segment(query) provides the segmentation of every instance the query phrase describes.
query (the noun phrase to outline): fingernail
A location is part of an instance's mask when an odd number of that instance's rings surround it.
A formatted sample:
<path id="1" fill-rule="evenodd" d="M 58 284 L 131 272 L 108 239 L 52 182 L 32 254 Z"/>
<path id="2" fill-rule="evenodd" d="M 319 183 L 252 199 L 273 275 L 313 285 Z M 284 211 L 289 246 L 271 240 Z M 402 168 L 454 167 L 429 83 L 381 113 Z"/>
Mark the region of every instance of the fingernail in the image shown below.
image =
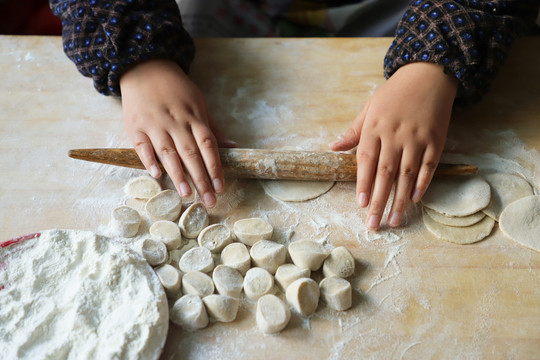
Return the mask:
<path id="1" fill-rule="evenodd" d="M 156 178 L 159 177 L 160 173 L 160 171 L 158 167 L 155 164 L 150 167 L 150 171 L 149 171 L 152 177 Z"/>
<path id="2" fill-rule="evenodd" d="M 186 182 L 182 182 L 180 185 L 181 195 L 183 197 L 187 197 L 191 195 L 191 189 L 190 185 Z"/>
<path id="3" fill-rule="evenodd" d="M 364 192 L 363 192 L 358 195 L 358 202 L 361 207 L 365 207 L 367 206 L 369 201 L 368 194 Z"/>
<path id="4" fill-rule="evenodd" d="M 421 200 L 421 191 L 419 189 L 415 189 L 415 190 L 411 199 L 415 204 Z"/>
<path id="5" fill-rule="evenodd" d="M 367 226 L 372 229 L 377 229 L 379 225 L 379 216 L 375 215 L 371 215 L 368 217 Z"/>
<path id="6" fill-rule="evenodd" d="M 213 183 L 214 191 L 217 193 L 219 193 L 223 191 L 223 182 L 219 179 L 214 179 L 212 183 Z"/>
<path id="7" fill-rule="evenodd" d="M 390 216 L 388 221 L 390 226 L 395 227 L 399 225 L 401 221 L 401 214 L 398 212 L 393 212 Z"/>
<path id="8" fill-rule="evenodd" d="M 213 207 L 214 206 L 216 202 L 216 198 L 215 197 L 211 192 L 208 192 L 203 195 L 203 201 L 205 205 L 209 207 Z"/>

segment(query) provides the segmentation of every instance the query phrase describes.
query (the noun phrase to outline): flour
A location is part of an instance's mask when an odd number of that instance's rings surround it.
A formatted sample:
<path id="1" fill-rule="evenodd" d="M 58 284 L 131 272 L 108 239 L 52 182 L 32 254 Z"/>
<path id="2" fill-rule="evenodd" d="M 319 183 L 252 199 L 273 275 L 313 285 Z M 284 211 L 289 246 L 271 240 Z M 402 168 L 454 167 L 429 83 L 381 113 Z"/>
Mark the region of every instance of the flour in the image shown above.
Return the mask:
<path id="1" fill-rule="evenodd" d="M 167 301 L 160 283 L 144 260 L 132 252 L 112 242 L 88 232 L 59 230 L 49 230 L 34 238 L 0 250 L 0 325 L 0 349 L 3 359 L 157 359 L 164 343 L 168 327 L 168 314 Z"/>

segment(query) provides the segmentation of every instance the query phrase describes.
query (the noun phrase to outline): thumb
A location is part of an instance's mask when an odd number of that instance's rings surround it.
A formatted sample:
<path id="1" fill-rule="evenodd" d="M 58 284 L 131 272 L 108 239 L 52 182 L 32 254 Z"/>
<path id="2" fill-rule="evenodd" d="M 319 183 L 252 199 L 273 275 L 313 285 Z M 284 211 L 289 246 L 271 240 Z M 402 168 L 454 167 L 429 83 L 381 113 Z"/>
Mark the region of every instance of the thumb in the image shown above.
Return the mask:
<path id="1" fill-rule="evenodd" d="M 366 104 L 358 115 L 354 120 L 351 126 L 344 135 L 340 136 L 337 140 L 329 144 L 330 149 L 334 151 L 344 151 L 349 150 L 357 146 L 359 142 L 362 127 L 368 105 Z"/>

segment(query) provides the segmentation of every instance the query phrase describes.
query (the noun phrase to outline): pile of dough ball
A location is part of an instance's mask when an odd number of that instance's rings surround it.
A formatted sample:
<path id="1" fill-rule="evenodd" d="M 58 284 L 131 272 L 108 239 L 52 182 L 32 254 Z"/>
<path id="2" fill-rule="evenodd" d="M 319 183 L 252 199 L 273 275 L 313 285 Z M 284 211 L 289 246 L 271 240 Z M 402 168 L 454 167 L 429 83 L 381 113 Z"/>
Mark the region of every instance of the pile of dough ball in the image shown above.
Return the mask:
<path id="1" fill-rule="evenodd" d="M 470 244 L 482 240 L 490 234 L 496 222 L 498 222 L 504 209 L 517 200 L 534 194 L 533 189 L 527 181 L 516 175 L 504 173 L 492 173 L 483 175 L 444 177 L 434 179 L 422 199 L 423 209 L 423 220 L 426 228 L 440 239 L 459 244 Z"/>
<path id="2" fill-rule="evenodd" d="M 138 242 L 136 249 L 154 269 L 161 282 L 170 302 L 170 320 L 185 329 L 191 331 L 206 327 L 210 321 L 231 322 L 236 319 L 242 296 L 249 302 L 256 302 L 256 322 L 259 329 L 266 334 L 278 333 L 286 327 L 291 317 L 291 309 L 301 316 L 309 316 L 316 311 L 321 299 L 329 308 L 340 311 L 349 309 L 352 304 L 352 286 L 346 279 L 355 272 L 355 261 L 351 253 L 344 247 L 336 247 L 329 253 L 318 243 L 306 240 L 293 242 L 287 247 L 272 240 L 273 226 L 261 218 L 249 218 L 236 221 L 232 230 L 223 224 L 209 224 L 209 217 L 204 206 L 199 203 L 194 203 L 181 213 L 182 199 L 174 190 L 162 190 L 156 180 L 149 177 L 140 177 L 129 182 L 125 188 L 129 196 L 146 200 L 145 211 L 152 224 L 149 230 L 150 236 Z M 113 211 L 112 222 L 118 234 L 125 237 L 136 236 L 142 218 L 135 209 L 123 206 Z M 319 269 L 324 277 L 318 284 L 310 275 Z"/>

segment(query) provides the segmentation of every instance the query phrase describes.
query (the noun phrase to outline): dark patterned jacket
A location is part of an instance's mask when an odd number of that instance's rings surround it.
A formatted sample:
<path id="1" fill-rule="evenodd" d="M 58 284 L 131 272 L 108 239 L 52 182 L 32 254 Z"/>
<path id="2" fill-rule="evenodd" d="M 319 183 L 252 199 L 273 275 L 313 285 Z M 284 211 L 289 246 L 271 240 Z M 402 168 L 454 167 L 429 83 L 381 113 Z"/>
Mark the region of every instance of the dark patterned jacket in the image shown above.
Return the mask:
<path id="1" fill-rule="evenodd" d="M 513 41 L 533 26 L 540 4 L 540 0 L 494 0 L 490 1 L 468 0 L 413 0 L 398 25 L 395 39 L 384 58 L 384 75 L 388 78 L 403 65 L 414 62 L 429 62 L 443 65 L 446 73 L 455 76 L 460 82 L 458 97 L 461 101 L 476 101 L 486 94 Z M 194 55 L 193 41 L 183 27 L 178 7 L 174 0 L 49 0 L 53 13 L 61 18 L 63 27 L 63 41 L 64 51 L 83 75 L 91 77 L 97 90 L 104 95 L 120 95 L 119 78 L 126 69 L 144 60 L 155 58 L 166 58 L 175 61 L 187 72 Z"/>

